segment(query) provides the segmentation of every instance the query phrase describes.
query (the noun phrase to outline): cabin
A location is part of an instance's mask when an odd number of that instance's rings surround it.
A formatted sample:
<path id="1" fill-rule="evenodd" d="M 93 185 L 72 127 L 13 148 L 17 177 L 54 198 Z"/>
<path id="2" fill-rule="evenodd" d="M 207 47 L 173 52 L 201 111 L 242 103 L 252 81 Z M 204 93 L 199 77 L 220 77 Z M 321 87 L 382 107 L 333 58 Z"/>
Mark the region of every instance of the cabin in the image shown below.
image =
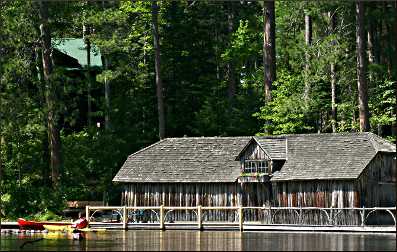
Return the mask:
<path id="1" fill-rule="evenodd" d="M 167 138 L 134 153 L 130 155 L 114 178 L 114 182 L 123 183 L 122 204 L 129 206 L 257 206 L 292 207 L 329 207 L 340 208 L 363 207 L 384 207 L 395 206 L 396 198 L 396 149 L 394 145 L 372 133 L 328 133 L 324 134 L 306 134 L 271 136 L 237 137 L 199 137 Z"/>
<path id="2" fill-rule="evenodd" d="M 57 69 L 62 71 L 63 75 L 62 84 L 65 91 L 63 94 L 66 100 L 73 100 L 75 105 L 71 106 L 66 106 L 66 112 L 60 117 L 60 121 L 67 134 L 74 131 L 82 130 L 86 125 L 89 110 L 88 105 L 88 100 L 90 95 L 91 117 L 92 121 L 103 123 L 104 117 L 95 112 L 101 109 L 98 102 L 99 98 L 104 96 L 103 84 L 97 82 L 97 75 L 103 71 L 104 67 L 102 63 L 103 57 L 99 49 L 92 41 L 88 49 L 86 42 L 83 38 L 52 38 L 52 61 Z M 76 115 L 76 118 L 72 120 L 65 120 L 64 115 Z M 90 92 L 88 95 L 88 88 Z"/>

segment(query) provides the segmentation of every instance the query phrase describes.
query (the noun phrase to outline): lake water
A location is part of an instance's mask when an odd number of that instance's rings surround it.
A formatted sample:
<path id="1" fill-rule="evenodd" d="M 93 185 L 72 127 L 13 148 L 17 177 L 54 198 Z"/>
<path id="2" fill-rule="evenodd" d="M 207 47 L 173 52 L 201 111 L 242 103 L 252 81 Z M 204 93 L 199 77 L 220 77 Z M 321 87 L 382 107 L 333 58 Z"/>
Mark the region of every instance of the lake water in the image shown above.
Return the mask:
<path id="1" fill-rule="evenodd" d="M 40 234 L 42 233 L 28 234 L 1 234 L 0 245 L 0 251 L 20 250 L 25 251 L 37 250 L 41 251 L 52 250 L 66 250 L 70 251 L 91 250 L 100 250 L 104 251 L 117 250 L 217 250 L 223 251 L 228 250 L 289 250 L 293 251 L 302 250 L 362 250 L 371 251 L 396 250 L 396 234 L 368 234 L 346 233 L 315 233 L 269 232 L 245 232 L 241 233 L 237 231 L 206 231 L 170 230 L 166 231 L 146 230 L 125 231 L 90 232 L 85 234 L 85 239 L 80 241 L 72 239 L 72 234 L 56 233 Z M 38 240 L 32 243 L 26 243 L 26 241 L 33 241 Z"/>

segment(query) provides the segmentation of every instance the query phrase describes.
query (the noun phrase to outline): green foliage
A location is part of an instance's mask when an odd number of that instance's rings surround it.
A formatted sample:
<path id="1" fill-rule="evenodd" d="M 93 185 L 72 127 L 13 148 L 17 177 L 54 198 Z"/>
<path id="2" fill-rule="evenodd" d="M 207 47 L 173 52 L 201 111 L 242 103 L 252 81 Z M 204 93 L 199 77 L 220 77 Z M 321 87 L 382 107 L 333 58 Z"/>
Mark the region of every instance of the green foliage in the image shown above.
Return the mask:
<path id="1" fill-rule="evenodd" d="M 99 131 L 82 131 L 68 135 L 63 137 L 64 159 L 63 187 L 65 188 L 65 196 L 67 200 L 97 200 L 102 198 L 102 193 L 111 189 L 111 181 L 118 169 L 120 163 L 124 161 L 120 151 L 125 143 L 123 139 L 117 139 L 117 136 L 98 130 Z"/>
<path id="2" fill-rule="evenodd" d="M 255 113 L 254 116 L 264 121 L 263 131 L 269 134 L 277 134 L 300 133 L 309 132 L 313 129 L 308 122 L 308 116 L 309 106 L 303 100 L 302 96 L 296 95 L 303 93 L 303 83 L 301 75 L 295 76 L 291 75 L 285 71 L 280 71 L 278 74 L 278 78 L 274 85 L 275 89 L 272 93 L 272 101 L 260 108 L 260 112 Z"/>
<path id="3" fill-rule="evenodd" d="M 62 220 L 62 217 L 58 215 L 53 212 L 46 209 L 42 212 L 37 213 L 32 216 L 30 216 L 27 218 L 25 219 L 30 219 L 40 221 L 58 221 Z"/>
<path id="4" fill-rule="evenodd" d="M 396 113 L 395 108 L 396 104 L 395 85 L 395 81 L 385 80 L 377 85 L 379 86 L 371 88 L 370 92 L 372 93 L 369 104 L 371 113 L 371 119 L 370 123 L 374 128 L 376 124 L 377 125 L 390 125 L 395 123 L 396 119 Z"/>
<path id="5" fill-rule="evenodd" d="M 249 20 L 240 20 L 239 26 L 232 36 L 230 46 L 226 49 L 225 53 L 220 56 L 226 62 L 234 60 L 239 60 L 244 62 L 250 58 L 250 57 L 260 55 L 261 48 L 260 43 L 261 38 L 260 34 L 256 32 L 254 27 L 249 26 Z"/>

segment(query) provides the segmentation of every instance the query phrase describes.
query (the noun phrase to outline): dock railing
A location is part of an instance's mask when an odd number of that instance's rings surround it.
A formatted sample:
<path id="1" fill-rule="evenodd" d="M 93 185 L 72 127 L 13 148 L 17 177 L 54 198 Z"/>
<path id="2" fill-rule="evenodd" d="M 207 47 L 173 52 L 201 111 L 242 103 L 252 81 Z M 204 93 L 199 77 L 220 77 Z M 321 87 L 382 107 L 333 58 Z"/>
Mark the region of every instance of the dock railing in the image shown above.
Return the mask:
<path id="1" fill-rule="evenodd" d="M 368 225 L 368 220 L 376 214 L 383 213 L 383 217 L 390 216 L 393 224 L 396 228 L 396 207 L 349 208 L 329 208 L 307 207 L 274 207 L 270 206 L 256 207 L 217 207 L 213 206 L 209 207 L 201 206 L 186 207 L 178 206 L 162 206 L 86 206 L 86 218 L 91 223 L 97 223 L 106 224 L 103 222 L 95 222 L 95 213 L 99 211 L 111 211 L 119 216 L 117 222 L 110 222 L 118 225 L 124 229 L 128 229 L 128 224 L 141 222 L 146 223 L 158 224 L 160 229 L 164 229 L 166 224 L 174 223 L 178 222 L 187 224 L 196 225 L 198 229 L 202 229 L 203 223 L 224 223 L 237 225 L 242 232 L 244 224 L 254 224 L 277 225 L 290 224 L 299 225 L 303 226 L 307 225 L 340 226 L 348 225 L 351 226 L 364 226 Z M 175 221 L 171 218 L 169 218 L 173 213 Z"/>

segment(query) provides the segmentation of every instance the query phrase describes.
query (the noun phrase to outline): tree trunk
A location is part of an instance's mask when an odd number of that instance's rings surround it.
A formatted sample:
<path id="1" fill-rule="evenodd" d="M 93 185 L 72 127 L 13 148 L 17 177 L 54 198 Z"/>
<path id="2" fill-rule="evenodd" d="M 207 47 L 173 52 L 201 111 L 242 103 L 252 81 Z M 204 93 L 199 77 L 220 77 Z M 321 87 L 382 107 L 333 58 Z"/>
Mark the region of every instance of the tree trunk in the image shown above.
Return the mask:
<path id="1" fill-rule="evenodd" d="M 105 91 L 104 89 L 105 97 L 105 130 L 109 130 L 110 128 L 110 86 L 106 76 L 105 77 L 104 83 L 105 87 Z M 106 57 L 104 57 L 104 66 L 105 70 L 108 70 L 108 61 Z"/>
<path id="2" fill-rule="evenodd" d="M 394 3 L 394 55 L 394 59 L 397 59 L 397 0 Z M 395 61 L 394 70 L 394 93 L 396 101 L 397 101 L 397 69 L 396 64 L 397 66 L 397 61 Z M 392 126 L 392 135 L 394 136 L 396 135 L 397 127 L 396 122 L 395 120 Z M 393 111 L 395 115 L 396 113 L 397 107 L 394 105 Z M 396 143 L 396 148 L 397 146 L 397 141 Z"/>
<path id="3" fill-rule="evenodd" d="M 3 132 L 0 132 L 0 188 L 3 188 L 2 182 L 3 184 L 4 182 L 2 175 L 3 177 L 3 156 L 5 145 L 5 140 L 3 135 Z M 1 197 L 4 192 L 2 191 L 4 190 L 0 190 L 0 233 L 1 231 L 1 220 L 5 214 L 5 213 L 3 210 L 2 200 Z M 2 105 L 1 102 L 0 105 Z M 1 125 L 1 121 L 0 123 Z"/>
<path id="4" fill-rule="evenodd" d="M 37 73 L 37 77 L 39 81 L 39 87 L 38 87 L 40 95 L 40 107 L 45 107 L 46 105 L 45 96 L 46 98 L 46 91 L 43 87 L 43 84 L 45 84 L 44 79 L 43 71 L 42 52 L 41 48 L 38 44 L 35 48 L 35 61 Z M 49 143 L 48 134 L 45 134 L 42 140 L 43 157 L 43 160 L 47 160 L 49 159 L 49 155 L 48 144 Z M 49 176 L 49 172 L 47 167 L 42 167 L 42 172 L 43 182 L 46 186 L 50 184 Z M 43 124 L 46 125 L 48 124 L 48 118 L 44 117 Z"/>
<path id="5" fill-rule="evenodd" d="M 336 101 L 336 66 L 335 62 L 331 62 L 330 66 L 331 82 L 331 109 L 332 119 L 331 117 L 332 132 L 335 133 L 336 131 L 337 114 Z M 331 28 L 330 30 L 331 34 L 335 32 L 336 26 L 336 11 L 332 12 L 334 13 L 330 12 L 328 13 L 330 18 L 330 22 Z"/>
<path id="6" fill-rule="evenodd" d="M 383 32 L 382 21 L 380 20 L 374 24 L 375 26 L 375 37 L 376 45 L 374 48 L 374 53 L 375 61 L 377 64 L 381 64 L 383 40 L 382 37 Z"/>
<path id="7" fill-rule="evenodd" d="M 394 10 L 395 15 L 394 19 L 395 23 L 394 24 L 394 47 L 395 59 L 397 59 L 397 0 L 395 1 Z M 397 61 L 395 61 L 394 71 L 395 89 L 396 91 L 397 85 L 396 87 L 397 81 Z M 396 98 L 397 101 L 397 92 L 395 92 Z M 396 109 L 396 106 L 394 106 L 394 109 Z"/>
<path id="8" fill-rule="evenodd" d="M 158 10 L 159 6 L 157 5 L 157 1 L 153 0 L 152 3 L 152 29 L 154 42 L 155 56 L 155 64 L 156 80 L 156 84 L 157 90 L 156 88 L 158 110 L 159 130 L 159 138 L 161 139 L 165 138 L 165 118 L 164 111 L 163 90 L 163 86 L 161 77 L 160 72 L 161 71 L 160 66 L 161 66 L 160 61 L 160 47 L 158 29 Z"/>
<path id="9" fill-rule="evenodd" d="M 1 131 L 0 140 L 0 184 L 2 180 L 2 163 L 3 155 L 2 157 L 3 149 L 3 136 Z"/>
<path id="10" fill-rule="evenodd" d="M 89 33 L 89 28 L 87 25 L 83 25 L 83 38 L 86 45 L 86 55 L 87 65 L 86 70 L 87 90 L 87 123 L 89 128 L 92 124 L 91 115 L 92 115 L 91 86 L 91 72 L 90 74 L 91 66 L 91 54 L 90 56 L 91 47 L 90 40 L 86 37 Z"/>
<path id="11" fill-rule="evenodd" d="M 372 20 L 369 20 L 368 24 L 367 41 L 367 49 L 368 59 L 368 63 L 371 64 L 375 63 L 375 52 L 374 45 L 375 43 L 374 38 L 375 34 L 374 29 L 374 24 Z M 373 76 L 372 72 L 369 72 L 369 76 L 368 76 L 370 84 L 373 80 Z M 375 3 L 370 3 L 373 4 L 377 4 Z M 371 6 L 372 8 L 372 5 Z"/>
<path id="12" fill-rule="evenodd" d="M 274 1 L 265 1 L 263 7 L 264 25 L 263 29 L 264 29 L 263 57 L 264 71 L 264 78 L 265 100 L 266 102 L 270 101 L 272 97 L 271 95 L 272 85 L 276 78 L 276 69 L 275 46 L 275 10 Z"/>
<path id="13" fill-rule="evenodd" d="M 373 18 L 368 18 L 368 22 L 367 41 L 367 46 L 368 62 L 369 64 L 378 63 L 376 60 L 376 56 L 377 52 L 379 46 L 376 46 L 377 22 L 378 21 Z M 377 2 L 368 2 L 367 5 L 370 11 L 370 13 L 373 13 L 377 11 Z"/>
<path id="14" fill-rule="evenodd" d="M 392 28 L 391 28 L 389 23 L 385 21 L 386 33 L 386 38 L 387 36 L 386 43 L 387 43 L 386 52 L 388 52 L 386 56 L 386 64 L 387 68 L 388 76 L 391 80 L 392 76 L 392 72 L 393 72 L 392 68 L 392 64 L 393 58 L 391 53 L 389 53 L 392 49 L 392 35 L 391 37 L 392 32 Z"/>
<path id="15" fill-rule="evenodd" d="M 365 132 L 369 131 L 370 127 L 369 120 L 368 95 L 368 90 L 367 86 L 366 73 L 367 69 L 365 55 L 365 47 L 364 16 L 364 3 L 361 1 L 356 1 L 356 32 L 357 70 L 358 97 L 359 107 L 360 127 L 360 131 Z"/>
<path id="16" fill-rule="evenodd" d="M 59 130 L 57 126 L 57 120 L 55 104 L 56 104 L 55 91 L 55 87 L 52 80 L 50 80 L 50 76 L 53 68 L 52 64 L 51 55 L 51 35 L 48 26 L 48 7 L 47 2 L 43 1 L 44 2 L 40 2 L 40 14 L 41 22 L 40 29 L 42 41 L 42 54 L 43 74 L 45 85 L 46 85 L 45 96 L 47 107 L 47 120 L 49 147 L 50 157 L 51 177 L 54 188 L 58 185 L 59 179 L 59 174 L 61 162 L 61 151 L 60 149 L 61 145 L 60 134 Z"/>
<path id="17" fill-rule="evenodd" d="M 310 60 L 309 54 L 307 50 L 306 49 L 305 58 L 305 81 L 304 98 L 305 102 L 307 102 L 309 98 L 310 86 L 309 80 Z M 307 47 L 307 48 L 311 46 L 312 42 L 312 20 L 311 16 L 306 14 L 305 17 L 305 43 Z"/>
<path id="18" fill-rule="evenodd" d="M 373 26 L 374 26 L 370 21 L 368 25 L 367 39 L 368 55 L 368 60 L 369 64 L 370 64 L 374 63 L 375 59 L 374 52 L 374 31 Z"/>
<path id="19" fill-rule="evenodd" d="M 216 67 L 216 79 L 219 81 L 221 77 L 220 77 L 219 54 L 218 54 L 219 52 L 218 47 L 219 43 L 219 39 L 218 28 L 216 25 L 214 29 L 215 37 L 215 45 L 214 50 L 216 57 L 215 55 Z"/>
<path id="20" fill-rule="evenodd" d="M 228 94 L 229 102 L 231 103 L 236 93 L 236 82 L 234 70 L 232 60 L 231 61 L 227 63 L 227 69 L 228 89 Z M 230 36 L 231 37 L 232 37 L 233 29 L 233 11 L 232 2 L 229 2 L 228 5 L 229 5 L 228 12 L 227 17 L 228 15 L 228 32 Z"/>
<path id="21" fill-rule="evenodd" d="M 395 14 L 394 21 L 395 19 L 394 27 L 395 31 L 394 32 L 394 41 L 395 45 L 394 46 L 395 58 L 397 58 L 397 0 L 395 2 L 394 10 Z M 397 62 L 396 62 L 394 67 L 395 73 L 394 79 L 397 80 Z M 397 99 L 397 92 L 395 92 L 396 96 Z M 394 82 L 397 83 L 397 81 Z"/>
<path id="22" fill-rule="evenodd" d="M 2 164 L 3 156 L 3 136 L 3 132 L 1 131 L 2 127 L 2 118 L 0 118 L 0 188 L 3 188 L 2 182 L 3 182 L 2 172 L 3 162 Z M 0 190 L 0 233 L 1 231 L 1 219 L 3 218 L 3 214 L 2 199 L 3 190 Z M 0 115 L 2 115 L 2 98 L 0 95 Z M 1 85 L 0 87 L 0 93 L 1 91 Z"/>

